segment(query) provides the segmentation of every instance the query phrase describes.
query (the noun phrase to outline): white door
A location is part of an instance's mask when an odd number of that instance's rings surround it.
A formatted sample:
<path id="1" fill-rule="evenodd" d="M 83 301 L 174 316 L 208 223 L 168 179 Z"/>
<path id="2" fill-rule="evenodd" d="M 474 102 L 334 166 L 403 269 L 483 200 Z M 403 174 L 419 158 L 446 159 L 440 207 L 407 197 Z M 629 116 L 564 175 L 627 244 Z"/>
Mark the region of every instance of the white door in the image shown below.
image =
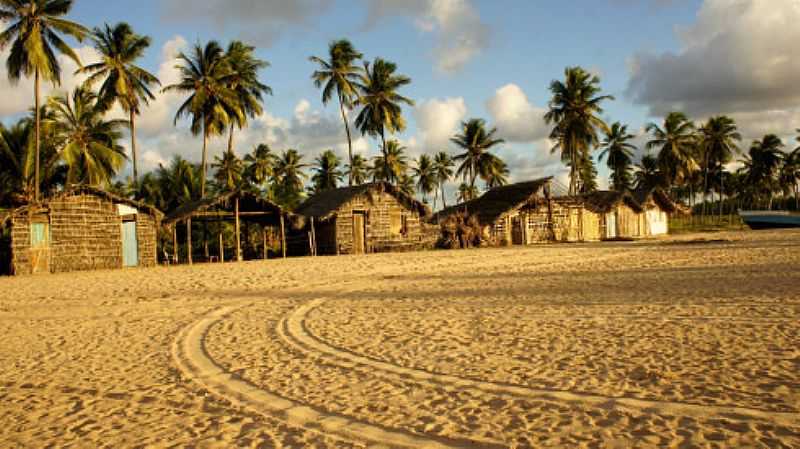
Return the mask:
<path id="1" fill-rule="evenodd" d="M 614 212 L 606 214 L 606 239 L 613 239 L 617 237 L 617 231 L 616 214 Z"/>

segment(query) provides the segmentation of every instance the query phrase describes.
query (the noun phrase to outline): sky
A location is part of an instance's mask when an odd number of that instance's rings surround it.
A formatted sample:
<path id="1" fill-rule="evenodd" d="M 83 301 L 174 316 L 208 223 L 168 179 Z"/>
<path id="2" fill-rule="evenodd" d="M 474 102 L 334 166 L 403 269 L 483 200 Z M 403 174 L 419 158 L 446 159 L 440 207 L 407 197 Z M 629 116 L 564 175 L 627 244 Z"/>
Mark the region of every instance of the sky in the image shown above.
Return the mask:
<path id="1" fill-rule="evenodd" d="M 800 45 L 800 0 L 445 0 L 76 0 L 68 18 L 90 27 L 127 21 L 136 32 L 152 37 L 152 45 L 140 63 L 167 84 L 176 82 L 175 55 L 195 44 L 217 39 L 224 46 L 235 38 L 256 46 L 258 56 L 272 64 L 260 76 L 275 92 L 266 100 L 265 113 L 236 135 L 236 150 L 241 156 L 259 143 L 267 143 L 276 151 L 296 147 L 310 163 L 322 150 L 333 149 L 344 158 L 348 147 L 336 104 L 323 105 L 310 77 L 315 67 L 307 58 L 312 55 L 325 56 L 330 40 L 347 37 L 370 60 L 378 56 L 397 63 L 399 72 L 412 78 L 412 83 L 400 91 L 416 103 L 403 109 L 409 127 L 397 136 L 412 157 L 443 151 L 457 152 L 449 140 L 464 119 L 484 118 L 506 142 L 497 151 L 509 164 L 513 182 L 551 174 L 566 180 L 566 172 L 547 139 L 550 129 L 542 120 L 549 98 L 548 83 L 562 77 L 566 66 L 580 66 L 600 76 L 603 92 L 616 98 L 604 104 L 603 119 L 627 124 L 643 154 L 646 123 L 661 120 L 669 111 L 680 110 L 699 122 L 719 113 L 734 116 L 747 141 L 772 132 L 789 141 L 800 124 Z M 151 170 L 177 154 L 192 160 L 200 159 L 201 139 L 191 135 L 185 120 L 172 125 L 180 95 L 162 95 L 146 109 L 137 124 L 141 167 Z M 32 83 L 26 80 L 14 86 L 0 75 L 0 116 L 7 124 L 32 106 Z M 369 157 L 379 153 L 376 140 L 357 136 L 355 151 Z M 66 61 L 62 86 L 48 90 L 70 90 L 82 80 L 72 74 L 76 66 Z M 85 64 L 97 59 L 89 43 L 72 42 Z M 227 143 L 223 137 L 211 141 L 211 155 L 219 155 Z M 605 186 L 608 171 L 600 165 L 600 185 Z"/>

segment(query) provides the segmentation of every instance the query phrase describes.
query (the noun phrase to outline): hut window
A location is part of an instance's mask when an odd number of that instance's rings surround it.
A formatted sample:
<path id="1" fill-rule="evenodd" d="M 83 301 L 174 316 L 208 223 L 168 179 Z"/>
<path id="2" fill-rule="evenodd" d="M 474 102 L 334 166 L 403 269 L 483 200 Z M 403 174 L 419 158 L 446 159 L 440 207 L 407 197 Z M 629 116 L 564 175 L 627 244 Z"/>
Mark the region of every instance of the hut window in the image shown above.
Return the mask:
<path id="1" fill-rule="evenodd" d="M 398 236 L 402 235 L 406 235 L 408 231 L 408 223 L 406 215 L 399 211 L 391 211 L 390 214 L 390 231 L 392 235 Z"/>

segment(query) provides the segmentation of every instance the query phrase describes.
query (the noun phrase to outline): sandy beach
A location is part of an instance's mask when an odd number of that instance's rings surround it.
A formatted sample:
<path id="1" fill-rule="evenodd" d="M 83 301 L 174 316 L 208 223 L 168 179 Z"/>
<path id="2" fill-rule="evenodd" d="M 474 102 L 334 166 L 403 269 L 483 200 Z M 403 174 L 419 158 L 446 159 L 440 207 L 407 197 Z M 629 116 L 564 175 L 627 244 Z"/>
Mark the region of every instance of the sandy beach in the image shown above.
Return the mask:
<path id="1" fill-rule="evenodd" d="M 0 447 L 228 447 L 283 448 L 415 447 L 422 448 L 800 448 L 800 231 L 773 231 L 690 235 L 653 241 L 293 259 L 222 265 L 199 265 L 0 279 Z"/>

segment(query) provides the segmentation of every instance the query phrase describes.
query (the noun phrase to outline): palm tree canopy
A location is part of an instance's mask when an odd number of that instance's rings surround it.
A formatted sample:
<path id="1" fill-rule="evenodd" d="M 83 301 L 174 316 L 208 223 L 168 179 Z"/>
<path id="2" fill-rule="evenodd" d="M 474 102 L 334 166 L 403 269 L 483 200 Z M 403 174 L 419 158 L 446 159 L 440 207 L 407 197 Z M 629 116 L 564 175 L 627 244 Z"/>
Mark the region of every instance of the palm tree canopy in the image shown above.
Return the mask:
<path id="1" fill-rule="evenodd" d="M 263 112 L 262 104 L 264 95 L 272 95 L 272 89 L 259 81 L 259 71 L 270 66 L 269 62 L 256 58 L 254 54 L 256 48 L 239 41 L 234 41 L 229 44 L 225 57 L 233 75 L 229 80 L 229 88 L 237 95 L 239 106 L 243 113 L 234 115 L 237 126 L 241 128 L 246 124 L 246 117 L 259 117 Z"/>
<path id="2" fill-rule="evenodd" d="M 437 180 L 440 186 L 450 180 L 454 174 L 453 168 L 455 164 L 451 156 L 445 152 L 438 152 L 434 158 L 434 164 Z"/>
<path id="3" fill-rule="evenodd" d="M 168 92 L 172 91 L 189 94 L 188 98 L 179 108 L 174 118 L 175 125 L 183 117 L 192 116 L 191 130 L 193 134 L 197 135 L 203 132 L 204 127 L 209 135 L 221 134 L 230 122 L 245 123 L 244 110 L 240 107 L 238 92 L 231 87 L 238 76 L 232 69 L 222 49 L 216 41 L 209 41 L 205 47 L 196 44 L 190 54 L 181 52 L 178 57 L 179 64 L 175 66 L 181 74 L 181 79 L 178 83 L 165 87 L 163 91 Z"/>
<path id="4" fill-rule="evenodd" d="M 243 161 L 233 153 L 225 151 L 221 156 L 216 156 L 212 166 L 215 170 L 214 178 L 217 184 L 217 188 L 221 191 L 226 192 L 234 191 L 242 185 L 244 168 Z"/>
<path id="5" fill-rule="evenodd" d="M 354 185 L 360 185 L 366 182 L 369 170 L 368 160 L 360 155 L 357 154 L 353 156 L 352 163 L 346 165 L 345 173 L 352 179 Z"/>
<path id="6" fill-rule="evenodd" d="M 401 87 L 410 84 L 411 80 L 407 76 L 395 74 L 397 68 L 396 64 L 377 57 L 372 64 L 365 62 L 364 67 L 358 87 L 360 95 L 356 101 L 356 105 L 362 106 L 355 123 L 363 135 L 383 136 L 384 130 L 388 130 L 392 133 L 399 132 L 405 129 L 405 121 L 402 116 L 401 104 L 414 105 L 412 100 L 401 95 L 397 92 Z"/>
<path id="7" fill-rule="evenodd" d="M 491 189 L 508 184 L 508 178 L 510 174 L 510 171 L 505 161 L 494 155 L 490 155 L 489 162 L 482 167 L 480 175 L 482 179 L 486 182 L 486 188 Z"/>
<path id="8" fill-rule="evenodd" d="M 650 190 L 655 187 L 664 187 L 665 182 L 663 174 L 661 171 L 656 157 L 648 154 L 643 156 L 639 164 L 636 165 L 636 170 L 634 179 L 636 188 L 644 190 Z"/>
<path id="9" fill-rule="evenodd" d="M 661 170 L 667 178 L 670 183 L 675 183 L 689 177 L 691 173 L 700 168 L 694 153 L 696 143 L 695 126 L 686 115 L 680 112 L 671 112 L 664 120 L 663 128 L 655 123 L 649 123 L 646 127 L 646 131 L 652 134 L 652 139 L 645 145 L 649 149 L 658 149 L 657 157 Z"/>
<path id="10" fill-rule="evenodd" d="M 156 76 L 136 65 L 135 61 L 143 56 L 144 52 L 150 45 L 151 41 L 149 37 L 136 35 L 127 23 L 121 23 L 112 28 L 107 24 L 102 28 L 94 28 L 92 35 L 95 46 L 101 56 L 101 61 L 78 69 L 77 73 L 89 75 L 86 81 L 87 87 L 91 87 L 102 80 L 98 95 L 99 102 L 105 111 L 109 109 L 117 101 L 124 111 L 139 114 L 141 103 L 148 104 L 150 100 L 156 99 L 150 87 L 161 84 Z"/>
<path id="11" fill-rule="evenodd" d="M 302 198 L 303 190 L 303 186 L 307 176 L 304 171 L 309 165 L 302 162 L 302 157 L 296 149 L 290 149 L 283 152 L 276 164 L 275 169 L 275 185 L 279 202 L 283 205 L 289 208 L 293 208 L 297 206 Z"/>
<path id="12" fill-rule="evenodd" d="M 359 78 L 360 68 L 353 63 L 364 56 L 356 51 L 351 42 L 345 39 L 330 42 L 327 60 L 314 56 L 310 57 L 310 61 L 316 63 L 319 67 L 312 75 L 312 79 L 317 88 L 322 88 L 322 103 L 327 104 L 335 95 L 347 109 L 352 107 L 354 99 L 357 95 L 357 89 Z"/>
<path id="13" fill-rule="evenodd" d="M 437 176 L 433 161 L 429 155 L 423 153 L 417 160 L 414 167 L 412 169 L 413 178 L 416 179 L 416 188 L 425 197 L 435 189 L 437 184 Z"/>
<path id="14" fill-rule="evenodd" d="M 709 119 L 700 129 L 700 144 L 707 167 L 725 164 L 731 160 L 734 154 L 739 152 L 738 142 L 742 141 L 742 137 L 738 130 L 735 122 L 732 118 L 725 116 L 716 116 Z"/>
<path id="15" fill-rule="evenodd" d="M 343 175 L 339 168 L 341 164 L 340 158 L 331 150 L 327 150 L 315 159 L 314 170 L 311 180 L 313 187 L 313 191 L 316 193 L 337 188 L 342 179 Z"/>
<path id="16" fill-rule="evenodd" d="M 97 106 L 97 95 L 79 86 L 73 92 L 71 96 L 58 96 L 49 99 L 48 105 L 53 111 L 53 117 L 46 120 L 47 126 L 52 128 L 59 152 L 59 156 L 68 167 L 68 183 L 84 183 L 92 185 L 107 185 L 122 167 L 126 159 L 124 150 L 118 142 L 122 138 L 121 128 L 127 126 L 127 120 L 104 120 L 102 109 Z"/>
<path id="17" fill-rule="evenodd" d="M 29 76 L 38 71 L 42 78 L 60 85 L 61 68 L 53 48 L 75 61 L 80 67 L 81 63 L 78 56 L 70 46 L 62 40 L 58 33 L 69 35 L 81 42 L 87 34 L 89 30 L 78 24 L 62 18 L 71 11 L 73 0 L 0 0 L 0 21 L 11 23 L 0 35 L 0 50 L 4 50 L 11 43 L 11 49 L 6 62 L 9 79 L 14 83 L 24 76 Z"/>
<path id="18" fill-rule="evenodd" d="M 474 199 L 478 197 L 478 192 L 477 187 L 468 185 L 467 183 L 461 183 L 458 188 L 458 193 L 457 200 L 463 203 Z"/>
<path id="19" fill-rule="evenodd" d="M 246 166 L 245 172 L 250 182 L 257 185 L 263 185 L 273 176 L 278 157 L 267 144 L 258 144 L 252 153 L 246 155 L 244 159 Z"/>
<path id="20" fill-rule="evenodd" d="M 462 123 L 461 132 L 450 140 L 465 151 L 454 157 L 454 161 L 461 162 L 456 172 L 456 176 L 461 176 L 473 186 L 477 177 L 483 173 L 488 173 L 494 157 L 489 151 L 496 146 L 505 142 L 503 139 L 495 138 L 496 128 L 486 130 L 486 121 L 474 118 Z"/>
<path id="21" fill-rule="evenodd" d="M 604 139 L 601 144 L 602 152 L 598 155 L 598 160 L 602 162 L 607 156 L 607 165 L 611 172 L 611 184 L 614 189 L 620 191 L 631 188 L 631 179 L 630 175 L 632 160 L 636 147 L 630 142 L 635 136 L 627 132 L 627 126 L 623 125 L 619 122 L 615 122 L 607 132 Z"/>
<path id="22" fill-rule="evenodd" d="M 406 148 L 400 144 L 398 140 L 389 140 L 386 145 L 386 154 L 378 156 L 373 159 L 372 175 L 374 181 L 385 181 L 396 185 L 401 181 L 408 171 L 408 162 L 405 153 Z"/>

